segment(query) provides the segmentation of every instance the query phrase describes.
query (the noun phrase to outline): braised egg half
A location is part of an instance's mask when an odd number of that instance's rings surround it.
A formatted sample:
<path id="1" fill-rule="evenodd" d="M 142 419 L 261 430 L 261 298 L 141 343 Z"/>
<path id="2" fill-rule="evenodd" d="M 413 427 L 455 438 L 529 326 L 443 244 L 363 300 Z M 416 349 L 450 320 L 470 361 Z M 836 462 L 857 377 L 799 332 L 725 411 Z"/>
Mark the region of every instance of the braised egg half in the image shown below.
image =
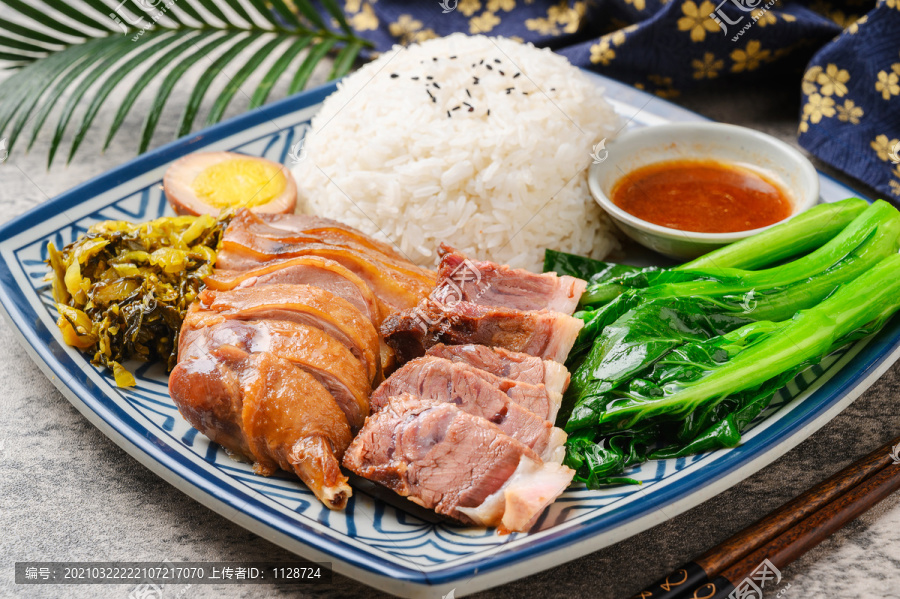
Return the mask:
<path id="1" fill-rule="evenodd" d="M 244 207 L 254 212 L 265 213 L 292 213 L 296 207 L 297 187 L 292 175 L 285 166 L 265 159 L 231 152 L 198 152 L 183 157 L 172 164 L 165 173 L 163 183 L 165 195 L 177 214 L 184 215 L 218 214 L 222 209 Z"/>

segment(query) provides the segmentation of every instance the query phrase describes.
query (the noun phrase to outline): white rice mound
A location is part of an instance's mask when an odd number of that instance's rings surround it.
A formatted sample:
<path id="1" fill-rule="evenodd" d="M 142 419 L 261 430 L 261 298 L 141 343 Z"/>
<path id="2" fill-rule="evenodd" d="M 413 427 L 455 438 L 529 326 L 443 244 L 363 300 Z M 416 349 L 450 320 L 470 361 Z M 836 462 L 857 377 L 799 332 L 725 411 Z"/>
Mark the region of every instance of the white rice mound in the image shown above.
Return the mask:
<path id="1" fill-rule="evenodd" d="M 622 124 L 597 85 L 560 55 L 507 39 L 457 34 L 404 48 L 397 46 L 344 80 L 312 121 L 304 143 L 305 157 L 294 168 L 303 211 L 338 220 L 395 245 L 415 263 L 430 267 L 437 263 L 437 245 L 443 241 L 477 259 L 486 259 L 540 272 L 546 247 L 601 258 L 617 245 L 609 220 L 589 194 L 587 179 L 593 145 L 614 135 Z"/>

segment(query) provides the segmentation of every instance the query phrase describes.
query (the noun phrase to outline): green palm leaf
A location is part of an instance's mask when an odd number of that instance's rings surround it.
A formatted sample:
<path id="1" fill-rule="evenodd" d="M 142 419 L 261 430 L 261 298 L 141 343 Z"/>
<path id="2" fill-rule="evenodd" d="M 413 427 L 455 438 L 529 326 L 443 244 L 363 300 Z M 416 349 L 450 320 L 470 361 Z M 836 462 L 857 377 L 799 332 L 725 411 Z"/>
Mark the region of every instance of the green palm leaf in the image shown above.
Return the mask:
<path id="1" fill-rule="evenodd" d="M 368 43 L 354 34 L 336 0 L 319 0 L 324 12 L 320 14 L 312 0 L 46 0 L 0 0 L 0 58 L 18 70 L 0 84 L 0 136 L 7 137 L 9 152 L 29 126 L 31 134 L 25 137 L 30 148 L 48 121 L 55 119 L 47 166 L 51 165 L 68 131 L 74 130 L 67 161 L 71 160 L 90 131 L 100 109 L 117 98 L 117 109 L 105 141 L 105 149 L 119 130 L 141 93 L 154 83 L 156 91 L 139 138 L 139 152 L 148 149 L 172 89 L 192 86 L 177 132 L 181 136 L 193 130 L 199 112 L 206 103 L 212 104 L 205 122 L 211 124 L 219 121 L 236 95 L 246 96 L 252 109 L 264 103 L 279 80 L 287 80 L 289 94 L 304 89 L 317 65 L 331 52 L 335 56 L 330 78 L 345 76 Z M 120 97 L 112 95 L 132 72 L 139 74 Z M 241 88 L 257 70 L 263 75 L 253 90 Z M 184 76 L 194 65 L 203 70 L 194 81 L 186 81 Z M 214 99 L 207 96 L 218 80 L 225 85 Z M 340 29 L 330 29 L 327 20 Z"/>

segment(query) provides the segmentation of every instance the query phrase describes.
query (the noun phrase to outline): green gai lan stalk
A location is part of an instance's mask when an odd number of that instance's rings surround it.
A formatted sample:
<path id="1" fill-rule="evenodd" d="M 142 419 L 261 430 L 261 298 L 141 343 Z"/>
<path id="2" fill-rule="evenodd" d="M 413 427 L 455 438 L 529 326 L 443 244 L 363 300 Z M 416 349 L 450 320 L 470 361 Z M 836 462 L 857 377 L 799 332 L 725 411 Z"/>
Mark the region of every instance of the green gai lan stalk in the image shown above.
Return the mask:
<path id="1" fill-rule="evenodd" d="M 581 305 L 598 307 L 610 301 L 629 288 L 644 287 L 654 283 L 660 272 L 692 271 L 687 276 L 681 273 L 673 279 L 689 280 L 700 274 L 693 271 L 713 269 L 709 274 L 717 275 L 716 269 L 756 269 L 818 248 L 836 236 L 870 205 L 863 200 L 852 198 L 838 202 L 819 205 L 793 218 L 789 221 L 711 252 L 691 262 L 666 270 L 656 267 L 642 268 L 610 264 L 548 250 L 543 271 L 558 271 L 588 280 L 589 285 L 581 299 Z"/>
<path id="2" fill-rule="evenodd" d="M 877 201 L 860 213 L 832 239 L 817 249 L 793 261 L 767 269 L 751 271 L 734 268 L 667 269 L 621 276 L 615 280 L 625 290 L 612 300 L 596 309 L 588 309 L 575 314 L 585 322 L 570 356 L 569 366 L 578 366 L 605 328 L 633 310 L 639 311 L 629 317 L 633 320 L 640 319 L 644 310 L 653 310 L 674 298 L 691 298 L 688 304 L 679 307 L 680 311 L 691 310 L 724 314 L 756 320 L 782 320 L 788 318 L 798 310 L 813 306 L 840 285 L 860 275 L 882 258 L 897 251 L 900 232 L 900 213 L 887 202 Z M 781 236 L 789 234 L 792 221 L 770 229 Z M 751 252 L 759 249 L 756 244 L 746 243 L 745 251 Z M 581 378 L 576 371 L 574 384 L 577 390 Z M 743 324 L 739 317 L 734 324 Z"/>
<path id="3" fill-rule="evenodd" d="M 761 271 L 739 271 L 732 268 L 683 268 L 673 278 L 673 269 L 650 274 L 659 284 L 628 290 L 598 311 L 578 314 L 597 328 L 581 339 L 591 352 L 577 356 L 577 368 L 558 421 L 570 432 L 567 462 L 589 486 L 629 481 L 619 476 L 628 466 L 650 459 L 676 457 L 740 443 L 740 433 L 768 404 L 774 394 L 795 375 L 837 347 L 878 329 L 883 320 L 873 317 L 867 326 L 859 325 L 792 364 L 779 362 L 761 379 L 746 387 L 725 389 L 715 401 L 681 402 L 691 395 L 686 391 L 713 372 L 730 371 L 732 359 L 748 371 L 757 367 L 753 360 L 737 357 L 763 340 L 788 334 L 783 332 L 794 312 L 815 306 L 838 287 L 866 274 L 868 281 L 878 281 L 867 273 L 886 256 L 896 253 L 900 219 L 896 210 L 881 201 L 866 209 L 856 199 L 836 204 L 841 209 L 828 215 L 831 221 L 851 222 L 843 230 L 825 226 L 810 227 L 811 219 L 799 222 L 797 236 L 808 240 L 811 231 L 828 229 L 831 241 L 821 234 L 814 242 L 824 246 L 791 263 Z M 791 225 L 795 220 L 740 243 L 748 254 L 770 253 L 765 260 L 724 248 L 717 252 L 725 263 L 754 267 L 784 258 Z M 592 278 L 592 282 L 602 284 L 624 274 L 609 265 L 548 252 L 547 261 L 556 271 Z M 834 310 L 832 297 L 815 310 Z M 763 246 L 752 242 L 766 234 L 770 239 Z M 676 403 L 661 401 L 678 391 Z M 751 380 L 741 373 L 732 382 Z M 810 240 L 799 252 L 812 249 Z M 702 265 L 709 255 L 693 263 Z"/>

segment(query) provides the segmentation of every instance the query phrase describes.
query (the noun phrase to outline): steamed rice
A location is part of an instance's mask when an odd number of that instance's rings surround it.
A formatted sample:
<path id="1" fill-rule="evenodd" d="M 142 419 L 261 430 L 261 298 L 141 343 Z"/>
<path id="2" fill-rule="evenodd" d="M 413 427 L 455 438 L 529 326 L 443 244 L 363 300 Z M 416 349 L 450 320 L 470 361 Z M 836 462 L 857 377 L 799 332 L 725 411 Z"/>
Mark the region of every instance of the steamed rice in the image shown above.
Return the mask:
<path id="1" fill-rule="evenodd" d="M 435 265 L 437 244 L 445 241 L 468 255 L 540 271 L 545 247 L 602 258 L 616 245 L 611 224 L 590 196 L 586 182 L 593 144 L 612 136 L 622 124 L 598 87 L 562 56 L 508 39 L 456 34 L 405 48 L 396 47 L 343 81 L 313 120 L 305 144 L 306 157 L 293 168 L 304 211 L 342 221 L 380 239 L 396 244 L 412 261 L 424 266 Z"/>

